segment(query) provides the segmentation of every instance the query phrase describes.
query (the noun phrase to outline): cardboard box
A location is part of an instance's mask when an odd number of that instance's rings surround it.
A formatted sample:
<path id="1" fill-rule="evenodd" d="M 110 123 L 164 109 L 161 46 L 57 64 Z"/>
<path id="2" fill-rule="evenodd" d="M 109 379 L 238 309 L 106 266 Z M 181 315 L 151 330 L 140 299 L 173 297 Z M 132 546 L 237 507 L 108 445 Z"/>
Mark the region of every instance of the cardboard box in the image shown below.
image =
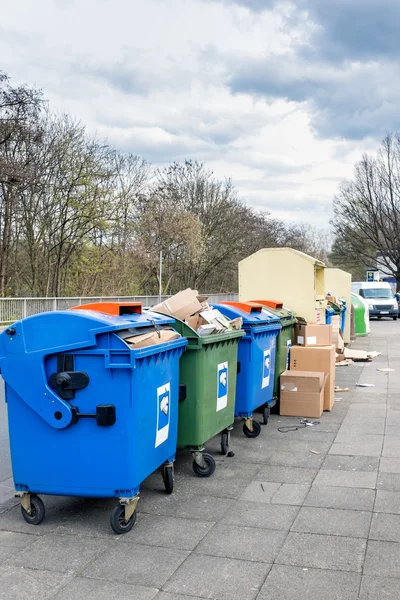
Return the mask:
<path id="1" fill-rule="evenodd" d="M 126 342 L 134 349 L 160 344 L 171 341 L 180 337 L 180 334 L 170 329 L 164 329 L 160 330 L 157 330 L 143 334 L 126 338 L 123 340 Z"/>
<path id="2" fill-rule="evenodd" d="M 290 352 L 290 370 L 301 371 L 322 372 L 328 376 L 325 386 L 324 393 L 324 410 L 332 410 L 335 401 L 334 397 L 335 375 L 335 361 L 336 357 L 335 346 L 331 346 L 313 347 L 292 346 Z"/>
<path id="3" fill-rule="evenodd" d="M 204 308 L 198 299 L 198 292 L 189 288 L 182 291 L 161 303 L 153 307 L 151 310 L 160 313 L 175 316 L 177 319 L 184 320 L 188 317 L 191 316 L 200 311 Z"/>
<path id="4" fill-rule="evenodd" d="M 309 325 L 297 324 L 295 331 L 295 338 L 297 345 L 306 347 L 317 346 L 328 346 L 332 345 L 332 325 Z"/>
<path id="5" fill-rule="evenodd" d="M 200 325 L 200 316 L 198 312 L 197 314 L 190 316 L 185 319 L 185 321 L 190 327 L 196 331 L 197 331 Z"/>
<path id="6" fill-rule="evenodd" d="M 324 390 L 327 379 L 323 372 L 297 371 L 286 371 L 280 375 L 280 415 L 318 418 L 322 415 L 324 404 Z"/>
<path id="7" fill-rule="evenodd" d="M 341 319 L 339 315 L 332 315 L 332 342 L 335 346 L 338 353 L 343 353 L 344 349 L 344 343 L 342 333 L 340 327 L 341 323 Z"/>

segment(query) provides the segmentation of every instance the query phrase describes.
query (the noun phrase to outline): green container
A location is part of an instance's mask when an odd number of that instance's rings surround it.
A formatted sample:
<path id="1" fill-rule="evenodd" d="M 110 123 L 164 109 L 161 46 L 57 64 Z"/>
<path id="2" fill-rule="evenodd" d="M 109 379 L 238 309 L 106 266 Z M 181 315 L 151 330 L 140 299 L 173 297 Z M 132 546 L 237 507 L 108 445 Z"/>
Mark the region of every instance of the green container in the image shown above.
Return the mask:
<path id="1" fill-rule="evenodd" d="M 276 346 L 276 354 L 273 397 L 274 395 L 275 404 L 279 397 L 279 392 L 280 388 L 279 381 L 280 376 L 284 371 L 289 369 L 289 352 L 294 340 L 294 326 L 296 323 L 296 319 L 291 311 L 286 308 L 272 308 L 268 305 L 264 305 L 266 310 L 279 317 L 282 327 L 277 339 Z M 262 304 L 262 301 L 257 301 Z"/>
<path id="2" fill-rule="evenodd" d="M 239 340 L 246 334 L 243 330 L 234 330 L 223 333 L 200 337 L 196 331 L 180 320 L 175 320 L 174 329 L 188 339 L 188 345 L 180 360 L 180 385 L 187 387 L 181 389 L 186 397 L 179 402 L 178 433 L 178 449 L 188 448 L 194 457 L 193 469 L 198 476 L 210 476 L 215 468 L 214 459 L 209 455 L 204 453 L 204 443 L 221 432 L 221 446 L 225 454 L 228 450 L 229 440 L 229 430 L 233 427 L 236 389 L 238 347 Z M 227 374 L 227 394 L 222 394 L 224 387 L 220 385 L 220 377 Z"/>
<path id="3" fill-rule="evenodd" d="M 352 293 L 351 298 L 352 304 L 354 311 L 355 331 L 357 336 L 366 336 L 368 335 L 366 319 L 366 307 L 363 300 L 359 295 Z"/>

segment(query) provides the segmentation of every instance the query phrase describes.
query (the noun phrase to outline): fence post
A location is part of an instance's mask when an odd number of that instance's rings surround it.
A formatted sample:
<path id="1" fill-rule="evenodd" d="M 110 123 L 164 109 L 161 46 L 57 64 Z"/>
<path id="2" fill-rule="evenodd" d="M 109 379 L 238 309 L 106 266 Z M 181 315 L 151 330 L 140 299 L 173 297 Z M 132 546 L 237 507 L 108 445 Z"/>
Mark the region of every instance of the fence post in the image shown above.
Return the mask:
<path id="1" fill-rule="evenodd" d="M 57 311 L 57 298 L 54 298 L 53 301 L 53 311 Z"/>
<path id="2" fill-rule="evenodd" d="M 23 303 L 23 318 L 26 318 L 27 314 L 27 302 L 26 298 L 24 298 Z"/>

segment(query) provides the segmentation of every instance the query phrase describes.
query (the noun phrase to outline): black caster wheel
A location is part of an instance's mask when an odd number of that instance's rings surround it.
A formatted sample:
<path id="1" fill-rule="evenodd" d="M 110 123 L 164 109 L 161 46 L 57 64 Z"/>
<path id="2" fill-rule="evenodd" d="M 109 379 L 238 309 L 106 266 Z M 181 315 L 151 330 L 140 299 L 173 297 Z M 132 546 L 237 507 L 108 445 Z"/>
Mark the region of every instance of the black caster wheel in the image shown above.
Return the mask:
<path id="1" fill-rule="evenodd" d="M 398 318 L 399 317 L 393 317 L 393 319 L 395 322 Z"/>
<path id="2" fill-rule="evenodd" d="M 259 422 L 254 420 L 253 421 L 253 431 L 250 431 L 250 430 L 244 422 L 243 427 L 243 431 L 246 437 L 251 438 L 255 438 L 259 436 L 261 431 L 261 426 Z"/>
<path id="3" fill-rule="evenodd" d="M 26 522 L 33 525 L 37 525 L 41 523 L 45 516 L 45 508 L 43 502 L 39 497 L 35 495 L 30 496 L 31 509 L 31 513 L 29 514 L 22 505 L 21 508 L 22 515 Z"/>
<path id="4" fill-rule="evenodd" d="M 268 406 L 263 408 L 263 424 L 266 425 L 268 424 L 270 413 L 270 407 Z"/>
<path id="5" fill-rule="evenodd" d="M 203 453 L 203 458 L 206 464 L 205 468 L 200 467 L 194 459 L 193 464 L 193 470 L 196 475 L 200 477 L 210 477 L 214 473 L 216 466 L 214 458 L 210 455 L 206 453 Z"/>
<path id="6" fill-rule="evenodd" d="M 136 509 L 128 521 L 125 521 L 125 507 L 122 505 L 117 505 L 111 513 L 110 518 L 110 524 L 114 532 L 118 534 L 123 534 L 129 532 L 133 527 L 136 521 Z"/>
<path id="7" fill-rule="evenodd" d="M 164 467 L 162 471 L 162 474 L 165 490 L 167 494 L 171 494 L 173 491 L 174 484 L 174 480 L 173 467 Z"/>
<path id="8" fill-rule="evenodd" d="M 221 453 L 226 456 L 229 450 L 229 433 L 227 432 L 223 432 L 221 435 Z"/>

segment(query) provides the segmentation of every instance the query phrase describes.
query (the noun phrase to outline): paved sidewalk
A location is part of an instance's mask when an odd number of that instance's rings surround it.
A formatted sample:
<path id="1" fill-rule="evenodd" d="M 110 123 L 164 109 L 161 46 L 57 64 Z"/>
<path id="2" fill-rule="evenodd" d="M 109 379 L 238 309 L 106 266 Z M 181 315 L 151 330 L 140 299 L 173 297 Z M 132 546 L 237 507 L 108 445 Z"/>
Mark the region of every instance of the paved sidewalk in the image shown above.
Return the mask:
<path id="1" fill-rule="evenodd" d="M 194 600 L 202 598 L 221 600 L 376 600 L 398 600 L 400 596 L 400 342 L 400 322 L 372 322 L 372 336 L 357 340 L 355 347 L 381 350 L 382 355 L 369 364 L 337 368 L 337 384 L 349 387 L 351 392 L 337 394 L 341 399 L 330 413 L 324 413 L 319 425 L 287 433 L 278 432 L 277 427 L 297 423 L 299 419 L 274 416 L 256 440 L 244 439 L 238 422 L 232 441 L 233 458 L 219 456 L 219 439 L 212 440 L 208 448 L 217 458 L 217 470 L 212 478 L 202 479 L 193 476 L 189 454 L 179 454 L 176 466 L 175 492 L 170 496 L 165 495 L 160 475 L 153 475 L 143 484 L 137 524 L 131 532 L 122 536 L 115 536 L 108 525 L 109 513 L 116 502 L 48 497 L 46 520 L 38 527 L 26 525 L 13 499 L 0 505 L 0 600 L 69 600 L 73 599 L 98 600 Z M 4 444 L 0 441 L 0 501 L 10 494 L 8 455 Z M 356 388 L 356 381 L 376 384 L 374 388 Z M 385 374 L 376 369 L 391 366 L 395 373 Z"/>

